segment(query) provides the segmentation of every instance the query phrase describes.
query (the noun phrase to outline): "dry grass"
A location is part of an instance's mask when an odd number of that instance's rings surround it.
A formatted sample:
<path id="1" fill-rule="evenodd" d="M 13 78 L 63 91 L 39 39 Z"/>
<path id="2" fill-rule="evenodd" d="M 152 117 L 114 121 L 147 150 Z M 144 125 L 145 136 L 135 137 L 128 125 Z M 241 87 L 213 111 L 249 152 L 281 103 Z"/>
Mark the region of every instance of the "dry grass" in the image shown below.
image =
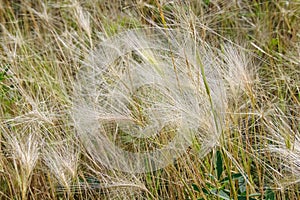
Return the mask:
<path id="1" fill-rule="evenodd" d="M 300 199 L 299 189 L 300 161 L 300 114 L 300 61 L 300 4 L 296 1 L 226 1 L 222 0 L 162 1 L 81 0 L 16 1 L 0 0 L 0 199 L 235 199 Z M 114 146 L 108 146 L 103 141 L 109 140 L 130 153 L 153 151 L 162 147 L 177 136 L 185 146 L 171 146 L 163 161 L 173 161 L 156 167 L 136 164 L 134 155 L 115 154 Z M 154 132 L 158 134 L 154 137 L 147 137 Z M 154 161 L 158 161 L 161 156 L 154 156 Z"/>

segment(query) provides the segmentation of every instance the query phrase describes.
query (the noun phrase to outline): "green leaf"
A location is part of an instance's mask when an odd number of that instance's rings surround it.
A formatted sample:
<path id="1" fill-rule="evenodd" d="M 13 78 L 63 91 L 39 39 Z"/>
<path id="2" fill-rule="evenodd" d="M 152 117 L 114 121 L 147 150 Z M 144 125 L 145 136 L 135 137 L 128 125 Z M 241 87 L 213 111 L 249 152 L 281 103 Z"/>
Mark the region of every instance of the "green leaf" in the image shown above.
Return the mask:
<path id="1" fill-rule="evenodd" d="M 222 190 L 221 190 L 218 195 L 221 199 L 227 200 L 231 200 L 229 195 Z"/>
<path id="2" fill-rule="evenodd" d="M 257 200 L 255 199 L 250 197 L 250 196 L 249 194 L 248 199 L 246 195 L 238 195 L 238 200 L 248 200 L 246 199 L 251 200 Z"/>
<path id="3" fill-rule="evenodd" d="M 240 176 L 238 179 L 238 184 L 239 188 L 237 189 L 239 189 L 239 193 L 241 194 L 245 192 L 246 192 L 246 182 L 243 176 Z"/>
<path id="4" fill-rule="evenodd" d="M 207 5 L 209 5 L 210 1 L 211 0 L 203 0 L 203 2 Z"/>
<path id="5" fill-rule="evenodd" d="M 245 196 L 238 195 L 238 200 L 247 200 L 247 197 Z"/>
<path id="6" fill-rule="evenodd" d="M 223 169 L 223 164 L 222 155 L 220 151 L 217 151 L 216 154 L 217 159 L 216 161 L 217 177 L 219 181 L 221 176 L 222 175 Z"/>
<path id="7" fill-rule="evenodd" d="M 253 193 L 248 196 L 251 197 L 261 196 L 261 193 Z"/>
<path id="8" fill-rule="evenodd" d="M 231 200 L 229 195 L 223 190 L 221 190 L 217 192 L 217 190 L 213 189 L 215 190 L 211 190 L 211 193 L 216 196 L 220 198 L 220 199 L 227 200 Z"/>
<path id="9" fill-rule="evenodd" d="M 205 188 L 202 188 L 203 193 L 207 195 L 208 195 L 212 194 Z"/>
<path id="10" fill-rule="evenodd" d="M 5 72 L 1 72 L 0 75 L 0 81 L 3 81 L 5 78 Z"/>
<path id="11" fill-rule="evenodd" d="M 243 175 L 240 173 L 235 173 L 231 175 L 231 179 L 233 180 L 237 180 L 243 178 L 244 179 Z M 223 183 L 228 182 L 229 181 L 229 177 L 226 177 L 219 182 Z"/>
<path id="12" fill-rule="evenodd" d="M 265 195 L 265 200 L 275 200 L 275 194 L 271 189 L 267 189 L 265 194 L 264 197 Z"/>
<path id="13" fill-rule="evenodd" d="M 195 184 L 193 182 L 192 186 L 194 190 L 195 191 L 200 192 L 200 191 L 199 187 Z"/>

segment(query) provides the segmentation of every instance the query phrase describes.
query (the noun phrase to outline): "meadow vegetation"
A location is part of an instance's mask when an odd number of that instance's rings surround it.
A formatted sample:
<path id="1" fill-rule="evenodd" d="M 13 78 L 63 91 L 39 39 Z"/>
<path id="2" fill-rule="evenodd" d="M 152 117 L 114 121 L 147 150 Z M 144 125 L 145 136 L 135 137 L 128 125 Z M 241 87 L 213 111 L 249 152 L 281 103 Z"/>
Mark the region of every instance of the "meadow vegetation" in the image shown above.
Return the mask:
<path id="1" fill-rule="evenodd" d="M 25 0 L 0 0 L 0 199 L 192 199 L 203 200 L 218 199 L 251 200 L 300 199 L 300 2 L 285 0 L 193 0 L 189 1 L 147 0 L 45 0 L 41 1 Z M 136 164 L 133 156 L 137 152 L 147 152 L 162 148 L 173 140 L 188 141 L 188 146 L 170 148 L 172 162 L 158 167 L 148 163 L 146 169 Z M 112 146 L 107 146 L 105 142 L 110 142 L 130 153 L 126 158 L 117 153 Z M 153 133 L 157 128 L 159 133 L 151 137 L 141 137 Z M 107 159 L 114 162 L 114 167 L 108 167 Z M 153 157 L 153 162 L 160 159 L 159 154 Z M 127 158 L 133 159 L 129 166 Z M 97 124 L 97 132 L 92 128 Z"/>

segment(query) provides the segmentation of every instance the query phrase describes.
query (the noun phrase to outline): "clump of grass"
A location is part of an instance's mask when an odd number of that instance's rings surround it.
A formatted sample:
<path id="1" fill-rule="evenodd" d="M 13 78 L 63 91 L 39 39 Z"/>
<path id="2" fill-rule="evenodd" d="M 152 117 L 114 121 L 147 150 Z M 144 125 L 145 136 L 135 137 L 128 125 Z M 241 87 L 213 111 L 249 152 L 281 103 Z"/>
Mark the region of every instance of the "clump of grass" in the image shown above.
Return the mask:
<path id="1" fill-rule="evenodd" d="M 60 185 L 56 185 L 57 188 L 61 187 L 63 191 L 66 191 L 68 195 L 70 194 L 72 187 L 72 185 L 77 184 L 78 184 L 76 180 L 77 176 L 77 172 L 79 161 L 79 151 L 77 147 L 76 149 L 76 145 L 72 144 L 72 142 L 63 141 L 61 142 L 53 145 L 49 144 L 45 147 L 44 146 L 45 149 L 43 153 L 43 157 L 45 164 L 49 169 L 51 173 L 51 175 L 55 177 L 59 184 Z"/>
<path id="2" fill-rule="evenodd" d="M 10 188 L 17 198 L 23 199 L 27 199 L 28 197 L 30 187 L 34 170 L 36 166 L 37 162 L 39 158 L 39 152 L 40 146 L 39 142 L 36 137 L 33 133 L 26 135 L 17 136 L 12 132 L 4 132 L 4 138 L 6 141 L 7 148 L 6 149 L 8 158 L 11 163 L 7 166 L 3 166 L 6 172 L 11 173 L 8 180 L 10 183 L 12 188 Z M 12 166 L 9 165 L 12 164 Z M 16 186 L 16 188 L 13 187 Z"/>
<path id="3" fill-rule="evenodd" d="M 194 41 L 190 39 L 188 34 L 179 33 L 169 30 L 157 29 L 155 30 L 135 30 L 123 33 L 109 40 L 102 43 L 99 49 L 92 53 L 91 62 L 83 68 L 79 78 L 78 89 L 79 94 L 75 98 L 75 112 L 74 117 L 76 121 L 80 136 L 91 155 L 99 162 L 107 165 L 107 167 L 117 168 L 121 170 L 137 172 L 148 171 L 144 162 L 153 162 L 152 170 L 161 168 L 170 162 L 170 159 L 185 150 L 195 138 L 200 143 L 202 153 L 215 145 L 221 132 L 215 127 L 220 125 L 219 117 L 224 113 L 224 103 L 221 99 L 226 99 L 221 78 L 212 56 L 208 53 L 207 46 L 203 41 Z M 151 155 L 137 153 L 132 154 L 122 151 L 116 151 L 113 143 L 130 143 L 138 138 L 147 140 L 135 145 L 139 148 L 152 149 Z M 207 80 L 211 93 L 207 95 L 203 80 Z M 205 75 L 200 70 L 199 64 L 205 65 Z M 201 63 L 196 59 L 201 48 Z M 162 149 L 157 152 L 153 152 L 153 145 Z M 163 143 L 172 143 L 171 148 L 161 143 L 166 139 Z M 203 48 L 197 46 L 202 42 Z M 194 49 L 195 44 L 199 49 Z M 138 149 L 130 149 L 134 152 Z M 146 148 L 141 145 L 148 145 Z M 153 32 L 148 35 L 148 31 Z M 121 139 L 125 141 L 116 141 Z"/>

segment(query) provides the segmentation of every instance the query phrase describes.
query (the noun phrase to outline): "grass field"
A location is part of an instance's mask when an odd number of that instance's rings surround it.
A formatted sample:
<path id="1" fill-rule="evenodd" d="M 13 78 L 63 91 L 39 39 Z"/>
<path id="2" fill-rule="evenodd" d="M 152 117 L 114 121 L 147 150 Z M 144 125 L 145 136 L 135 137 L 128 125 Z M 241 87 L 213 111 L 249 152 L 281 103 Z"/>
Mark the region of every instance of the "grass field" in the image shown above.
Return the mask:
<path id="1" fill-rule="evenodd" d="M 300 1 L 266 0 L 193 0 L 189 1 L 179 0 L 123 0 L 0 0 L 0 199 L 194 199 L 201 200 L 220 199 L 249 200 L 260 199 L 273 200 L 277 199 L 292 200 L 300 199 Z"/>

